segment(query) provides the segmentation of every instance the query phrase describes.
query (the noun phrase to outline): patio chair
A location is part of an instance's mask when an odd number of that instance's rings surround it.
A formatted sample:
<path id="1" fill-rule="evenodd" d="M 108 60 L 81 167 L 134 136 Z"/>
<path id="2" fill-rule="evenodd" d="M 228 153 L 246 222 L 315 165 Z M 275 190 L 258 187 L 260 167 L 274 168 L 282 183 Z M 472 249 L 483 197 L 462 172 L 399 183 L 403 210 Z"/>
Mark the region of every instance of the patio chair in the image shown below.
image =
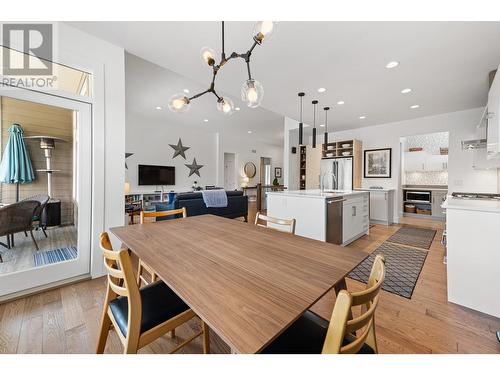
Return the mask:
<path id="1" fill-rule="evenodd" d="M 35 210 L 33 217 L 33 226 L 37 229 L 41 229 L 46 238 L 48 237 L 45 228 L 42 224 L 42 214 L 50 198 L 47 194 L 40 194 L 29 197 L 25 199 L 22 200 L 25 201 L 38 201 L 40 204 L 39 208 Z M 27 232 L 25 232 L 25 233 L 27 237 Z"/>
<path id="2" fill-rule="evenodd" d="M 14 234 L 20 232 L 29 232 L 37 250 L 39 250 L 38 245 L 33 235 L 33 226 L 32 226 L 34 214 L 40 208 L 40 201 L 26 200 L 6 206 L 0 208 L 0 236 L 7 236 L 7 244 L 0 242 L 0 244 L 9 249 L 14 246 Z"/>

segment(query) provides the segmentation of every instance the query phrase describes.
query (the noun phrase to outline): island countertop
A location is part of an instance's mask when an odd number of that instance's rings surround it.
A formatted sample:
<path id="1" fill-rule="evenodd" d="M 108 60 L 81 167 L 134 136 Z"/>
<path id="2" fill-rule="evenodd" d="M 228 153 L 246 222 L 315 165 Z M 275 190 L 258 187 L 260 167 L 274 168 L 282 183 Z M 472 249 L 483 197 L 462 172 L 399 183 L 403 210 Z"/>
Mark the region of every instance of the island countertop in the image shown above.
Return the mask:
<path id="1" fill-rule="evenodd" d="M 284 191 L 268 192 L 265 194 L 270 195 L 285 196 L 302 197 L 318 199 L 322 199 L 324 200 L 334 198 L 340 198 L 350 196 L 366 194 L 369 192 L 365 191 L 360 191 L 350 190 L 346 191 L 340 190 L 328 190 L 322 191 L 319 189 L 311 189 L 307 190 L 298 190 Z"/>

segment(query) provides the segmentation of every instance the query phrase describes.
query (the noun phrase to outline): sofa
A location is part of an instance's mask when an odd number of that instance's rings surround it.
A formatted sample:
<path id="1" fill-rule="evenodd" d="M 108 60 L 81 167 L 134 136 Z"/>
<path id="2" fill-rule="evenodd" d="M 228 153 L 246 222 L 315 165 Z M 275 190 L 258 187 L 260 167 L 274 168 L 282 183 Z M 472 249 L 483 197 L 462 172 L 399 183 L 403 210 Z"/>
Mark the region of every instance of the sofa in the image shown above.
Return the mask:
<path id="1" fill-rule="evenodd" d="M 236 218 L 243 217 L 247 222 L 248 218 L 248 197 L 241 191 L 226 191 L 228 202 L 227 207 L 217 208 L 213 207 L 207 208 L 205 204 L 201 193 L 199 192 L 178 194 L 174 203 L 174 208 L 177 209 L 182 207 L 186 208 L 188 216 L 192 216 L 210 214 L 230 218 Z"/>

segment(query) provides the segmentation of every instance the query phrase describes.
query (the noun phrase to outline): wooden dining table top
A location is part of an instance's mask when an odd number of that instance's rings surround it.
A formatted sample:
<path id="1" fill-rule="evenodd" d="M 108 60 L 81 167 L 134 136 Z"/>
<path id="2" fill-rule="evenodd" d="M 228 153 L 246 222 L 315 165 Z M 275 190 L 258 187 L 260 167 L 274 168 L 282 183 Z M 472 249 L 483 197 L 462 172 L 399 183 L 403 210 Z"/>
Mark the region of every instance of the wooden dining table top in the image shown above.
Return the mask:
<path id="1" fill-rule="evenodd" d="M 204 321 L 237 353 L 258 353 L 304 312 L 337 284 L 343 282 L 345 276 L 368 255 L 364 252 L 302 237 L 267 228 L 258 227 L 239 221 L 211 215 L 200 215 L 186 218 L 112 228 L 111 232 L 131 251 L 153 268 L 159 277 Z"/>

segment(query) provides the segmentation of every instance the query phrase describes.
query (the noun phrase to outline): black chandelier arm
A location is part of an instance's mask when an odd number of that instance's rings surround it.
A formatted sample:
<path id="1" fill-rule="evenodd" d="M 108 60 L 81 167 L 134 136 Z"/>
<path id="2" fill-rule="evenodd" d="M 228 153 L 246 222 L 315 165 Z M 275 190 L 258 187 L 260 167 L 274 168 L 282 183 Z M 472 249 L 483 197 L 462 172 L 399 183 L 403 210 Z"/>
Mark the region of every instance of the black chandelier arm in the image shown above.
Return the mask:
<path id="1" fill-rule="evenodd" d="M 208 88 L 210 89 L 208 89 L 193 96 L 188 98 L 189 102 L 190 101 L 194 99 L 198 98 L 206 94 L 207 93 L 212 91 L 212 89 Z"/>
<path id="2" fill-rule="evenodd" d="M 225 52 L 225 34 L 224 30 L 225 28 L 225 24 L 223 20 L 222 22 L 222 47 L 221 60 L 221 64 L 224 61 L 226 61 Z"/>
<path id="3" fill-rule="evenodd" d="M 247 66 L 248 78 L 250 80 L 252 80 L 250 68 L 250 62 L 248 59 L 246 62 Z"/>

